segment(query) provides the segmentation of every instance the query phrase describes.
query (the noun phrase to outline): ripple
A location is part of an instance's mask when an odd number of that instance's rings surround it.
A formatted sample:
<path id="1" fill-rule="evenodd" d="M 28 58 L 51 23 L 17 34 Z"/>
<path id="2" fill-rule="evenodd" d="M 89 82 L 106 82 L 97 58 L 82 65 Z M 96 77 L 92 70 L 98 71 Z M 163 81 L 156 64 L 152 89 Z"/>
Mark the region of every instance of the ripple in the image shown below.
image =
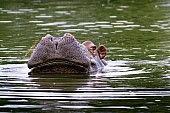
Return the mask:
<path id="1" fill-rule="evenodd" d="M 62 25 L 60 26 L 56 26 L 59 27 L 77 27 L 77 25 Z"/>
<path id="2" fill-rule="evenodd" d="M 106 28 L 113 28 L 113 26 L 111 25 L 96 25 L 97 27 Z"/>
<path id="3" fill-rule="evenodd" d="M 18 57 L 0 57 L 2 59 L 16 59 Z"/>
<path id="4" fill-rule="evenodd" d="M 126 25 L 122 26 L 124 25 L 120 26 L 113 26 L 116 28 L 126 28 L 130 26 Z"/>
<path id="5" fill-rule="evenodd" d="M 72 8 L 77 8 L 77 6 L 56 6 L 57 9 L 61 9 Z"/>
<path id="6" fill-rule="evenodd" d="M 13 105 L 8 105 L 0 106 L 0 108 L 42 108 L 42 105 L 19 105 L 11 104 Z"/>
<path id="7" fill-rule="evenodd" d="M 5 21 L 0 21 L 0 23 L 12 23 L 14 21 L 7 21 L 3 20 Z"/>
<path id="8" fill-rule="evenodd" d="M 150 32 L 154 30 L 152 29 L 139 29 L 139 31 L 141 31 Z"/>
<path id="9" fill-rule="evenodd" d="M 170 91 L 157 91 L 157 89 L 153 90 L 148 89 L 144 88 L 128 87 L 111 87 L 108 83 L 111 81 L 115 83 L 124 80 L 139 80 L 148 78 L 150 77 L 141 77 L 143 76 L 135 77 L 127 77 L 127 75 L 145 73 L 147 72 L 141 70 L 137 70 L 133 68 L 128 67 L 129 61 L 109 61 L 107 67 L 107 73 L 102 73 L 94 75 L 91 75 L 87 78 L 83 78 L 64 76 L 48 75 L 43 77 L 37 76 L 28 76 L 27 74 L 29 70 L 26 64 L 22 64 L 16 65 L 17 64 L 0 65 L 0 84 L 2 84 L 0 90 L 0 94 L 1 92 L 0 98 L 4 100 L 8 100 L 8 104 L 0 105 L 0 108 L 22 109 L 23 108 L 34 109 L 32 108 L 49 109 L 56 109 L 60 108 L 65 109 L 97 109 L 133 109 L 137 108 L 143 109 L 147 109 L 147 106 L 137 106 L 133 107 L 122 105 L 107 104 L 107 105 L 103 104 L 100 106 L 90 105 L 93 101 L 102 103 L 106 101 L 108 102 L 117 101 L 142 101 L 149 97 L 166 96 L 170 94 Z M 32 100 L 38 104 L 30 105 L 30 100 Z M 139 47 L 135 49 L 140 49 Z M 52 108 L 49 106 L 53 106 Z"/>
<path id="10" fill-rule="evenodd" d="M 34 10 L 32 9 L 19 9 L 19 11 L 26 12 L 32 12 Z"/>
<path id="11" fill-rule="evenodd" d="M 123 11 L 123 9 L 118 8 L 115 10 L 119 11 Z"/>
<path id="12" fill-rule="evenodd" d="M 29 23 L 43 23 L 45 21 L 29 21 Z"/>
<path id="13" fill-rule="evenodd" d="M 161 27 L 158 25 L 149 25 L 152 27 Z"/>
<path id="14" fill-rule="evenodd" d="M 118 72 L 111 73 L 113 72 L 107 73 L 107 75 L 105 74 L 98 74 L 101 76 L 110 77 L 108 78 L 113 77 L 122 76 L 127 75 L 131 75 L 140 74 L 149 73 L 142 70 L 132 70 L 132 71 Z"/>
<path id="15" fill-rule="evenodd" d="M 90 22 L 82 22 L 78 24 L 78 26 L 85 25 L 94 25 L 96 23 Z"/>
<path id="16" fill-rule="evenodd" d="M 66 29 L 64 30 L 57 30 L 60 32 L 70 32 L 83 31 L 88 31 L 84 29 Z"/>
<path id="17" fill-rule="evenodd" d="M 170 7 L 170 3 L 164 3 L 159 6 Z"/>
<path id="18" fill-rule="evenodd" d="M 140 25 L 126 25 L 129 27 L 140 27 Z"/>
<path id="19" fill-rule="evenodd" d="M 46 8 L 37 8 L 37 10 L 44 11 L 42 10 L 46 10 Z"/>
<path id="20" fill-rule="evenodd" d="M 45 31 L 50 31 L 50 28 L 43 28 L 40 30 Z M 43 33 L 44 33 L 44 32 L 43 31 Z"/>
<path id="21" fill-rule="evenodd" d="M 117 18 L 117 16 L 108 16 L 111 18 Z"/>
<path id="22" fill-rule="evenodd" d="M 0 10 L 3 12 L 10 12 L 12 10 Z"/>
<path id="23" fill-rule="evenodd" d="M 129 6 L 118 6 L 121 8 L 129 8 Z"/>
<path id="24" fill-rule="evenodd" d="M 84 108 L 88 109 L 86 108 L 90 109 L 94 108 L 93 109 L 95 108 L 96 110 L 97 108 L 104 109 L 133 109 L 133 107 L 123 106 L 107 106 L 103 107 L 99 106 L 101 107 L 89 106 L 59 106 L 62 108 L 69 108 L 70 109 L 71 108 L 78 109 L 82 108 L 80 109 L 86 109 Z"/>
<path id="25" fill-rule="evenodd" d="M 95 30 L 94 31 L 100 30 L 101 29 L 97 28 L 90 27 L 89 30 L 91 31 Z"/>
<path id="26" fill-rule="evenodd" d="M 10 48 L 0 48 L 0 51 L 8 50 Z"/>
<path id="27" fill-rule="evenodd" d="M 96 28 L 98 26 L 92 25 L 87 25 L 89 26 L 85 26 L 83 27 L 92 28 Z"/>
<path id="28" fill-rule="evenodd" d="M 117 22 L 113 22 L 110 24 L 117 25 L 121 24 L 122 25 L 124 23 Z"/>
<path id="29" fill-rule="evenodd" d="M 11 14 L 21 14 L 25 12 L 17 11 L 9 11 L 6 13 Z"/>
<path id="30" fill-rule="evenodd" d="M 99 32 L 90 32 L 93 34 L 99 34 Z"/>
<path id="31" fill-rule="evenodd" d="M 122 23 L 128 23 L 128 21 L 124 20 L 119 20 L 115 22 Z"/>
<path id="32" fill-rule="evenodd" d="M 54 13 L 60 14 L 69 15 L 72 14 L 67 11 L 57 11 Z"/>
<path id="33" fill-rule="evenodd" d="M 2 53 L 18 53 L 18 51 L 14 50 L 10 49 L 12 50 L 2 51 L 0 51 Z M 23 53 L 27 51 L 21 51 L 19 52 L 23 52 Z"/>
<path id="34" fill-rule="evenodd" d="M 41 15 L 39 16 L 35 16 L 35 18 L 52 18 L 53 16 Z"/>
<path id="35" fill-rule="evenodd" d="M 115 33 L 120 33 L 124 31 L 121 30 L 115 30 Z"/>
<path id="36" fill-rule="evenodd" d="M 39 26 L 52 26 L 57 25 L 66 24 L 68 22 L 54 22 L 50 23 L 40 24 L 36 24 Z"/>
<path id="37" fill-rule="evenodd" d="M 98 22 L 94 22 L 97 24 L 107 24 L 111 22 L 104 21 L 100 21 Z"/>
<path id="38" fill-rule="evenodd" d="M 45 32 L 35 32 L 36 35 L 40 35 L 41 34 L 45 35 L 47 33 Z M 50 30 L 49 28 L 48 32 Z"/>

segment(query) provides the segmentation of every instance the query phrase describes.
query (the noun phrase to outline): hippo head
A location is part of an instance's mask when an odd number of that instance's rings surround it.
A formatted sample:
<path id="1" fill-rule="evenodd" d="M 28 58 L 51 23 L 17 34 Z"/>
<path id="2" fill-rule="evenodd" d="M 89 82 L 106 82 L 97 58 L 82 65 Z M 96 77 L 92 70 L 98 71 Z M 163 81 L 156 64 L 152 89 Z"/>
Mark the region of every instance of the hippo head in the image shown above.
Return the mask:
<path id="1" fill-rule="evenodd" d="M 91 61 L 90 60 L 90 56 L 88 55 L 88 51 L 85 46 L 79 43 L 74 37 L 74 36 L 69 33 L 66 33 L 63 37 L 57 38 L 55 38 L 49 34 L 42 38 L 34 50 L 28 62 L 28 68 L 32 69 L 31 72 L 32 73 L 87 73 L 89 70 L 90 65 Z"/>

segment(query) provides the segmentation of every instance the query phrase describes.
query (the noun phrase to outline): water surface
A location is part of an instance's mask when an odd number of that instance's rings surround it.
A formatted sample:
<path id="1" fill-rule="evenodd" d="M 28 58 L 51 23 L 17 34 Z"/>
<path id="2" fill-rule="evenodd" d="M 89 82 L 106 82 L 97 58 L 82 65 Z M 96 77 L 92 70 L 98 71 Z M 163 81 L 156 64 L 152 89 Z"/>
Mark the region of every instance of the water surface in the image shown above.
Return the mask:
<path id="1" fill-rule="evenodd" d="M 170 77 L 169 60 L 169 48 L 170 8 L 170 1 L 168 0 L 110 0 L 75 0 L 77 1 L 69 0 L 34 0 L 30 1 L 13 0 L 9 1 L 1 1 L 0 4 L 0 112 L 83 112 L 133 112 L 169 112 L 170 106 L 170 93 L 169 89 L 170 85 L 169 81 Z M 63 36 L 65 32 L 70 32 L 81 42 L 88 40 L 93 41 L 96 45 L 103 44 L 107 47 L 108 54 L 107 58 L 108 62 L 108 66 L 104 69 L 102 73 L 87 75 L 39 75 L 29 76 L 27 72 L 31 71 L 27 68 L 27 62 L 32 50 L 41 38 L 47 34 L 50 34 L 57 37 Z"/>

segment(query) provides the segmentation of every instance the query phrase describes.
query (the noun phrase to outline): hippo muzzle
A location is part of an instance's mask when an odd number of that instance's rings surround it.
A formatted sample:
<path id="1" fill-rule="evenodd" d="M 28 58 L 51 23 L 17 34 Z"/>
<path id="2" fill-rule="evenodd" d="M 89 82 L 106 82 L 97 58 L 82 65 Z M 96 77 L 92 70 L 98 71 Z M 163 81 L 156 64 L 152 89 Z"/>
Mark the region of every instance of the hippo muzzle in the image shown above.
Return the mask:
<path id="1" fill-rule="evenodd" d="M 86 47 L 78 42 L 74 37 L 74 36 L 69 33 L 66 33 L 64 36 L 59 38 L 55 38 L 49 34 L 42 38 L 34 50 L 28 62 L 28 68 L 32 69 L 31 70 L 30 74 L 44 73 L 43 74 L 49 73 L 56 74 L 56 73 L 60 74 L 79 73 L 88 73 L 90 70 L 91 61 L 89 55 L 88 56 L 88 51 Z"/>

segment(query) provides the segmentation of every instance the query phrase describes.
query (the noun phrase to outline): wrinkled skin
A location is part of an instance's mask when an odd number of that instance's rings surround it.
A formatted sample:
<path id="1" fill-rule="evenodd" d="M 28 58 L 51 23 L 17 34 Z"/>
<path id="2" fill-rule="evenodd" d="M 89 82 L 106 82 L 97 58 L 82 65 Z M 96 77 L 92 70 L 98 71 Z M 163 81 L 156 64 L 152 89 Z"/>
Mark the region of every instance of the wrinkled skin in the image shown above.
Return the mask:
<path id="1" fill-rule="evenodd" d="M 91 60 L 90 56 L 86 47 L 78 42 L 74 37 L 74 36 L 69 33 L 66 33 L 63 37 L 59 38 L 55 38 L 49 34 L 42 38 L 38 44 L 37 45 L 30 58 L 28 62 L 28 68 L 32 69 L 30 73 L 28 74 L 43 73 L 87 73 L 97 71 L 103 67 L 105 65 L 102 65 L 100 59 L 99 60 L 96 56 L 95 61 Z"/>

